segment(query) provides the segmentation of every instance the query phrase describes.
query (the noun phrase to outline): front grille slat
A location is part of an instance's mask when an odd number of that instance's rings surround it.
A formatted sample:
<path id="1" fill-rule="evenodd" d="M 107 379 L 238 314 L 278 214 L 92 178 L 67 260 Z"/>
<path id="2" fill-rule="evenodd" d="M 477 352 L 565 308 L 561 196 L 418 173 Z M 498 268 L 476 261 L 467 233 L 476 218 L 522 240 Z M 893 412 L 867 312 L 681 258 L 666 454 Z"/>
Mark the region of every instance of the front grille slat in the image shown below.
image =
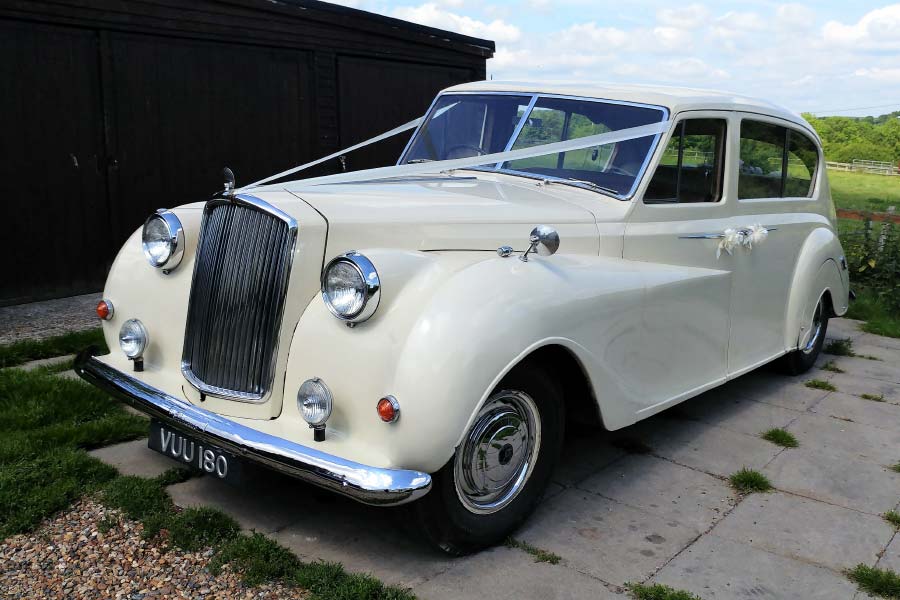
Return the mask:
<path id="1" fill-rule="evenodd" d="M 296 222 L 284 213 L 255 198 L 240 195 L 233 201 L 218 199 L 207 204 L 199 238 L 186 328 L 182 370 L 189 381 L 204 393 L 249 402 L 264 401 L 272 386 L 281 322 L 297 230 Z"/>

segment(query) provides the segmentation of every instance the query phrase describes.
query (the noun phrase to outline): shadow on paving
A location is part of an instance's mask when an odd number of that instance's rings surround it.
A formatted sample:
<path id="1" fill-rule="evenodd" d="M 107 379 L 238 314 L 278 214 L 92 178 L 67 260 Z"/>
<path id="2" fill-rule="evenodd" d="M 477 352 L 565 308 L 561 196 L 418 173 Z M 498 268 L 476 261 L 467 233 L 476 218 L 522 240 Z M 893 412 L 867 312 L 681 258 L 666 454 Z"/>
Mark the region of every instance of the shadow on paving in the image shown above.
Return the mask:
<path id="1" fill-rule="evenodd" d="M 417 534 L 410 513 L 404 508 L 372 508 L 273 473 L 258 472 L 240 489 L 204 476 L 170 487 L 174 501 L 181 506 L 216 505 L 232 515 L 246 528 L 267 533 L 308 560 L 340 561 L 348 570 L 369 572 L 388 583 L 409 586 L 422 598 L 472 598 L 486 596 L 524 598 L 625 598 L 621 586 L 630 581 L 660 581 L 707 598 L 851 598 L 855 590 L 840 571 L 861 562 L 874 566 L 894 532 L 878 515 L 896 507 L 900 491 L 900 475 L 888 468 L 900 458 L 900 405 L 865 401 L 843 389 L 887 389 L 900 404 L 900 381 L 890 381 L 900 360 L 900 350 L 887 343 L 873 347 L 888 364 L 872 365 L 855 358 L 823 357 L 818 366 L 831 359 L 847 372 L 839 375 L 818 368 L 801 377 L 786 377 L 769 368 L 760 369 L 619 432 L 582 428 L 569 431 L 561 462 L 541 505 L 514 537 L 562 557 L 560 565 L 539 564 L 521 550 L 500 547 L 467 558 L 450 558 L 432 549 Z M 730 489 L 726 477 L 745 466 L 765 473 L 779 491 L 742 500 Z M 769 428 L 785 428 L 799 438 L 800 448 L 786 450 L 758 437 Z M 806 388 L 803 382 L 815 378 L 835 381 L 839 392 Z M 882 560 L 896 562 L 900 552 L 890 549 Z M 838 336 L 851 327 L 844 322 L 835 327 Z M 151 453 L 141 448 L 128 463 Z M 816 520 L 828 535 L 815 535 Z"/>

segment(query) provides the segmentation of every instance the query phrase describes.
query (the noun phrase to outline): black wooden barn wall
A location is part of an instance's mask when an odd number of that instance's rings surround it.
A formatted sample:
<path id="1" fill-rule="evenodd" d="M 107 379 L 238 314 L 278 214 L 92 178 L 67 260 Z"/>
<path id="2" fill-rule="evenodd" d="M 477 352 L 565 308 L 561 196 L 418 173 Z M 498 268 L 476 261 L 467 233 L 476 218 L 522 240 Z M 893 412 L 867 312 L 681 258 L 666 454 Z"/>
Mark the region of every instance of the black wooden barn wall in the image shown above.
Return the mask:
<path id="1" fill-rule="evenodd" d="M 309 0 L 72 0 L 65 2 L 0 0 L 0 192 L 4 215 L 4 264 L 0 281 L 0 305 L 100 290 L 116 250 L 154 209 L 206 199 L 221 186 L 221 167 L 229 165 L 243 184 L 347 146 L 421 115 L 438 89 L 460 82 L 483 79 L 493 44 Z M 395 160 L 408 138 L 404 136 L 349 156 L 349 169 L 385 165 Z"/>

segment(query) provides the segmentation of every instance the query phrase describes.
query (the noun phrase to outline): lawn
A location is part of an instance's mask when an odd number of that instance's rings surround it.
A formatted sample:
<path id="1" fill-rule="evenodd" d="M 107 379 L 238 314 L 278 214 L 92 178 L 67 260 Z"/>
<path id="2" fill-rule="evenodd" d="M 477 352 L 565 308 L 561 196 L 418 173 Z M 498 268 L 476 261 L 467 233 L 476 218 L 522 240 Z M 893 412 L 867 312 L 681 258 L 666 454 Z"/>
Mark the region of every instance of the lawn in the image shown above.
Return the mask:
<path id="1" fill-rule="evenodd" d="M 894 205 L 900 213 L 900 177 L 860 173 L 836 171 L 828 171 L 832 197 L 837 208 L 882 212 Z"/>
<path id="2" fill-rule="evenodd" d="M 89 455 L 86 450 L 147 436 L 148 420 L 126 412 L 120 403 L 82 381 L 61 377 L 56 367 L 27 370 L 16 368 L 0 369 L 0 492 L 0 540 L 34 530 L 45 519 L 66 508 L 87 494 L 143 523 L 145 536 L 164 535 L 173 546 L 189 551 L 213 548 L 211 568 L 214 574 L 226 564 L 242 575 L 245 584 L 252 585 L 273 581 L 301 588 L 310 600 L 411 600 L 415 597 L 406 590 L 386 585 L 371 576 L 345 572 L 339 563 L 301 562 L 292 552 L 260 533 L 243 534 L 234 519 L 213 508 L 176 509 L 165 487 L 193 475 L 189 471 L 176 468 L 154 479 L 120 475 L 114 468 Z M 0 345 L 0 356 L 15 364 L 29 357 L 47 357 L 73 351 L 73 337 L 69 335 L 13 347 Z M 97 332 L 89 332 L 76 341 L 96 341 Z"/>

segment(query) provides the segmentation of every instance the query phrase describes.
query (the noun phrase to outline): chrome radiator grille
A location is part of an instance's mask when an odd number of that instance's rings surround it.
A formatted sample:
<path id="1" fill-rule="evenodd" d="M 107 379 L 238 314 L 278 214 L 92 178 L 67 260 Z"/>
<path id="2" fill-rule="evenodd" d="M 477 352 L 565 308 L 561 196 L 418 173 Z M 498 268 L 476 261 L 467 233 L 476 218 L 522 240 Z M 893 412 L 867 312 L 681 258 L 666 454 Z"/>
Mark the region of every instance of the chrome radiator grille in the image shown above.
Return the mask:
<path id="1" fill-rule="evenodd" d="M 198 244 L 186 327 L 182 371 L 187 379 L 203 393 L 248 402 L 263 402 L 272 386 L 283 310 L 298 225 L 290 216 L 252 196 L 240 195 L 231 200 L 216 199 L 206 205 Z"/>

